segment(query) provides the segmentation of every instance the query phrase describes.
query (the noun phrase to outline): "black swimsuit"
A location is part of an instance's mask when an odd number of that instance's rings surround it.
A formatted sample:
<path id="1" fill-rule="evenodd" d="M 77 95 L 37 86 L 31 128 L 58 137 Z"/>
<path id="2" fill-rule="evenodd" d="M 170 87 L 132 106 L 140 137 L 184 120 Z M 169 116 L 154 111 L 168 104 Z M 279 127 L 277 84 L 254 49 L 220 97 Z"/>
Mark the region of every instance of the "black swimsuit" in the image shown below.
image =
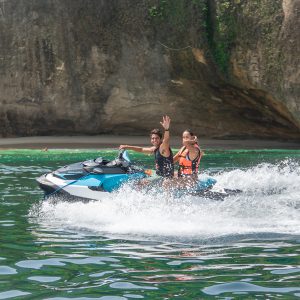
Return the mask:
<path id="1" fill-rule="evenodd" d="M 163 177 L 170 178 L 174 177 L 174 169 L 173 154 L 171 148 L 169 148 L 170 153 L 169 157 L 166 157 L 162 156 L 159 150 L 159 146 L 154 152 L 155 157 L 156 169 L 156 174 Z"/>

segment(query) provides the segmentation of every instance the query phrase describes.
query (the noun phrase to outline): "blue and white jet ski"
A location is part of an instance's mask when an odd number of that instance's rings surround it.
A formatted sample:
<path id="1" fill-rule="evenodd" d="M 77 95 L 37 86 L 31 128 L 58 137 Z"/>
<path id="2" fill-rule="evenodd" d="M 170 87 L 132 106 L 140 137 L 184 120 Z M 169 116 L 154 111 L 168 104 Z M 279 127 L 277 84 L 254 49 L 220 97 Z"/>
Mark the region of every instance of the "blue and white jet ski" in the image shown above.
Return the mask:
<path id="1" fill-rule="evenodd" d="M 145 169 L 132 164 L 126 151 L 120 151 L 118 157 L 113 160 L 108 160 L 101 157 L 94 159 L 67 165 L 56 170 L 50 173 L 45 174 L 36 179 L 40 187 L 44 192 L 46 197 L 62 195 L 69 200 L 76 201 L 101 200 L 103 193 L 109 193 L 118 190 L 123 184 L 131 182 L 133 184 L 144 178 L 149 178 Z M 184 193 L 212 198 L 217 200 L 221 200 L 225 197 L 231 194 L 228 190 L 224 192 L 212 192 L 211 189 L 217 181 L 209 176 L 199 181 L 197 186 L 192 189 L 187 189 Z"/>

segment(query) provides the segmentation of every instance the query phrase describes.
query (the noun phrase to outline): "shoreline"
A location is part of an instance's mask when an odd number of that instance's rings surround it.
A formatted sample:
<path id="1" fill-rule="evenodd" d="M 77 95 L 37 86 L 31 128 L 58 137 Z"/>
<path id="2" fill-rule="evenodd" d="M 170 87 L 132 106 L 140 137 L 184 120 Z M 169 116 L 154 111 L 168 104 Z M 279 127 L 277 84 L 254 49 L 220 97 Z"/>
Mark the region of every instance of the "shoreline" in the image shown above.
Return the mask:
<path id="1" fill-rule="evenodd" d="M 0 150 L 17 149 L 42 149 L 46 148 L 51 149 L 89 149 L 118 148 L 120 144 L 125 144 L 143 146 L 150 146 L 150 140 L 148 136 L 128 136 L 106 135 L 101 135 L 97 136 L 39 136 L 29 137 L 7 138 L 0 138 Z M 246 140 L 238 139 L 234 140 L 216 139 L 204 139 L 199 138 L 199 143 L 202 149 L 218 149 L 222 150 L 245 149 L 275 149 L 300 150 L 300 142 L 292 142 L 268 140 Z M 181 136 L 175 136 L 171 138 L 171 147 L 177 148 L 181 147 Z"/>

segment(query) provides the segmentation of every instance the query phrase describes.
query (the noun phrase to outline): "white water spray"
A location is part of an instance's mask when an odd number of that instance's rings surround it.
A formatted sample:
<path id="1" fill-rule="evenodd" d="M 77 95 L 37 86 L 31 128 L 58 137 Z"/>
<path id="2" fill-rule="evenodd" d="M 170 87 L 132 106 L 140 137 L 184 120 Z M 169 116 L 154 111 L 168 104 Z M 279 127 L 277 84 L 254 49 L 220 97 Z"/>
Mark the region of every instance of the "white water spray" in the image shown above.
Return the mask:
<path id="1" fill-rule="evenodd" d="M 214 176 L 217 180 L 216 189 L 224 188 L 241 189 L 243 193 L 228 197 L 223 201 L 218 201 L 192 196 L 183 196 L 179 198 L 173 198 L 166 194 L 152 193 L 144 193 L 134 190 L 131 186 L 126 186 L 116 193 L 104 194 L 102 201 L 85 203 L 79 202 L 70 203 L 62 201 L 55 203 L 43 202 L 38 212 L 41 222 L 51 223 L 55 221 L 60 227 L 75 228 L 110 234 L 123 234 L 135 236 L 168 236 L 206 238 L 215 238 L 228 235 L 268 233 L 273 234 L 300 234 L 300 164 L 287 160 L 276 164 L 261 164 L 252 168 L 242 170 L 238 169 L 229 171 L 225 171 Z"/>

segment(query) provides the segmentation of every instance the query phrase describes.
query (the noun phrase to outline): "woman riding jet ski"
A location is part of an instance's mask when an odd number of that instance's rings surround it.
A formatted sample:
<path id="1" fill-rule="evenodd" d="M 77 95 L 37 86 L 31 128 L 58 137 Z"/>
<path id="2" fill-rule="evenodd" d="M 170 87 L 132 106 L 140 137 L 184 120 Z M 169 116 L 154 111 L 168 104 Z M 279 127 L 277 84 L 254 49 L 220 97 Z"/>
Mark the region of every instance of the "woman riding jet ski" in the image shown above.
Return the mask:
<path id="1" fill-rule="evenodd" d="M 45 174 L 36 179 L 40 187 L 44 192 L 46 197 L 62 195 L 70 200 L 101 200 L 104 192 L 112 192 L 118 190 L 123 184 L 128 183 L 138 184 L 140 179 L 149 178 L 148 171 L 132 164 L 129 159 L 126 151 L 121 150 L 117 158 L 110 161 L 101 157 L 91 160 L 76 163 L 62 167 L 53 172 Z M 180 194 L 188 194 L 221 200 L 232 193 L 226 189 L 226 193 L 211 192 L 210 190 L 216 182 L 211 176 L 199 181 L 196 188 L 191 189 L 181 190 Z M 152 186 L 159 192 L 161 192 L 161 184 Z"/>

